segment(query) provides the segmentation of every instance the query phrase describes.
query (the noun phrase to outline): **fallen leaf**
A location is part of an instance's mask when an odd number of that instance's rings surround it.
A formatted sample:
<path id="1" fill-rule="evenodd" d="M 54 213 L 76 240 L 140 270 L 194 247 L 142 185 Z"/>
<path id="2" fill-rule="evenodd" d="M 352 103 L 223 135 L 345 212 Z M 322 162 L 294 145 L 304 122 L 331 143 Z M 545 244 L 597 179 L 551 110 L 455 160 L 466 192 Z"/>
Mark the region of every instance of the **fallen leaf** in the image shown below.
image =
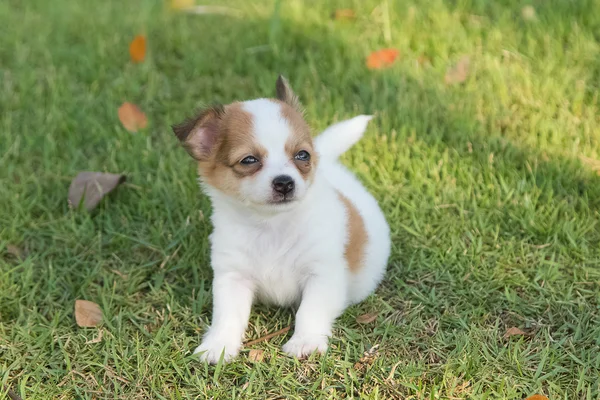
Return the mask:
<path id="1" fill-rule="evenodd" d="M 546 396 L 538 394 L 534 394 L 534 395 L 528 397 L 524 400 L 550 400 Z"/>
<path id="2" fill-rule="evenodd" d="M 195 0 L 171 0 L 171 8 L 180 10 L 182 9 L 186 9 L 194 6 L 195 2 Z"/>
<path id="3" fill-rule="evenodd" d="M 125 181 L 126 177 L 120 174 L 115 174 L 95 172 L 80 172 L 71 183 L 69 189 L 68 200 L 71 207 L 78 207 L 82 200 L 85 208 L 89 211 L 93 210 L 100 202 L 104 196 L 112 191 L 120 184 Z"/>
<path id="4" fill-rule="evenodd" d="M 144 61 L 146 53 L 146 39 L 144 35 L 139 35 L 134 38 L 130 44 L 129 49 L 131 60 L 135 63 L 139 63 Z"/>
<path id="5" fill-rule="evenodd" d="M 536 12 L 534 7 L 530 5 L 529 5 L 522 8 L 522 18 L 528 21 L 531 21 L 536 19 Z"/>
<path id="6" fill-rule="evenodd" d="M 527 333 L 518 328 L 514 327 L 512 327 L 507 329 L 503 337 L 506 338 L 508 338 L 512 336 L 520 336 L 527 335 Z"/>
<path id="7" fill-rule="evenodd" d="M 460 58 L 456 65 L 449 68 L 445 76 L 445 83 L 449 85 L 451 84 L 460 83 L 464 82 L 467 78 L 469 74 L 470 62 L 470 57 L 465 55 Z"/>
<path id="8" fill-rule="evenodd" d="M 134 104 L 126 102 L 119 107 L 118 112 L 118 116 L 120 121 L 127 131 L 132 132 L 136 132 L 140 129 L 144 129 L 147 125 L 147 118 L 145 114 L 141 111 L 139 107 Z"/>
<path id="9" fill-rule="evenodd" d="M 372 313 L 367 313 L 359 316 L 356 318 L 356 322 L 362 324 L 368 324 L 373 322 L 377 319 L 378 313 L 379 312 L 370 312 Z"/>
<path id="10" fill-rule="evenodd" d="M 252 349 L 249 351 L 248 358 L 251 362 L 260 362 L 263 360 L 264 356 L 264 351 L 260 349 Z"/>
<path id="11" fill-rule="evenodd" d="M 393 64 L 400 54 L 399 50 L 393 49 L 383 49 L 371 53 L 367 58 L 366 64 L 368 69 L 374 70 L 375 69 L 382 69 L 388 67 Z"/>
<path id="12" fill-rule="evenodd" d="M 377 357 L 378 353 L 378 349 L 379 345 L 374 345 L 368 350 L 364 352 L 362 357 L 354 365 L 354 369 L 359 372 L 363 371 L 367 367 L 373 364 L 373 363 Z"/>
<path id="13" fill-rule="evenodd" d="M 354 10 L 350 9 L 339 9 L 334 11 L 332 18 L 336 20 L 350 20 L 355 19 L 356 15 Z"/>
<path id="14" fill-rule="evenodd" d="M 22 249 L 17 246 L 11 244 L 7 244 L 6 249 L 7 253 L 21 260 L 24 259 L 24 253 Z"/>
<path id="15" fill-rule="evenodd" d="M 95 303 L 90 301 L 84 300 L 76 300 L 75 305 L 75 315 L 76 321 L 78 326 L 83 327 L 95 327 L 102 322 L 102 312 L 99 306 Z"/>
<path id="16" fill-rule="evenodd" d="M 103 335 L 103 330 L 101 329 L 99 329 L 97 337 L 91 340 L 85 342 L 85 344 L 90 344 L 99 343 L 102 341 Z"/>

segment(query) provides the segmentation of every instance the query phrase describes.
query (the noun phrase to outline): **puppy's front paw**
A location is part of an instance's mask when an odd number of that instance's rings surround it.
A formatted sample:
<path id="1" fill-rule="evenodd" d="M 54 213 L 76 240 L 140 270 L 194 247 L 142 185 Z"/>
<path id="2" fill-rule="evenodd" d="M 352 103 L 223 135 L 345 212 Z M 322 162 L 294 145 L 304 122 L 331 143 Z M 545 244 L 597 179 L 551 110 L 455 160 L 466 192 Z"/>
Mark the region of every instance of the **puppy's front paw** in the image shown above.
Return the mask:
<path id="1" fill-rule="evenodd" d="M 224 362 L 229 362 L 238 355 L 240 349 L 242 344 L 240 340 L 232 337 L 226 333 L 214 332 L 216 333 L 209 332 L 205 337 L 200 345 L 195 349 L 194 354 L 199 354 L 200 360 L 213 364 L 217 364 L 220 359 L 222 353 L 224 353 Z"/>
<path id="2" fill-rule="evenodd" d="M 291 356 L 302 358 L 316 352 L 323 353 L 327 350 L 328 342 L 328 337 L 325 335 L 294 335 L 292 337 L 282 348 L 284 352 Z"/>

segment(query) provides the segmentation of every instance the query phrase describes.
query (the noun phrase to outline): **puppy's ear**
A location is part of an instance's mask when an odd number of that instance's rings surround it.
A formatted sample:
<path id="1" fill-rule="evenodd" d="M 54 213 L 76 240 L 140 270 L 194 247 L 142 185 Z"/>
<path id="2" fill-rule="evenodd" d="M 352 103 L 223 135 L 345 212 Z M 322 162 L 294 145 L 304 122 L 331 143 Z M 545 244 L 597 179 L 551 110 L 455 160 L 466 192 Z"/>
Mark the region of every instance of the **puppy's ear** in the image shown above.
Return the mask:
<path id="1" fill-rule="evenodd" d="M 277 98 L 282 101 L 289 105 L 298 111 L 302 113 L 302 108 L 298 98 L 292 89 L 289 83 L 286 78 L 281 75 L 280 74 L 276 82 L 276 90 Z"/>
<path id="2" fill-rule="evenodd" d="M 188 153 L 195 159 L 199 161 L 205 160 L 209 158 L 217 141 L 221 119 L 224 113 L 224 107 L 217 105 L 200 112 L 197 116 L 189 119 L 179 124 L 172 126 L 173 131 Z"/>

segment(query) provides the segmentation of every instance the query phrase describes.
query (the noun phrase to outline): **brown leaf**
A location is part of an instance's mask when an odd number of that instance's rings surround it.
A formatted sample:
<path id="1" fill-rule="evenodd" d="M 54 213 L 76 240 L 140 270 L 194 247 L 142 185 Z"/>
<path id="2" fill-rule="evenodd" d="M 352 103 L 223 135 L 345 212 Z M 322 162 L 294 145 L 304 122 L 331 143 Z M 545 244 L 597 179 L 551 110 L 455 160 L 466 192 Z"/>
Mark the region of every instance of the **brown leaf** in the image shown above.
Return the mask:
<path id="1" fill-rule="evenodd" d="M 193 7 L 195 4 L 195 0 L 171 0 L 171 8 L 180 10 L 183 9 L 187 9 Z"/>
<path id="2" fill-rule="evenodd" d="M 470 57 L 466 55 L 460 58 L 456 65 L 448 69 L 448 70 L 445 76 L 445 83 L 449 85 L 464 82 L 467 78 L 469 74 L 470 62 Z"/>
<path id="3" fill-rule="evenodd" d="M 336 20 L 352 20 L 356 18 L 355 10 L 351 9 L 339 9 L 334 11 L 332 18 Z"/>
<path id="4" fill-rule="evenodd" d="M 546 396 L 538 394 L 534 394 L 534 395 L 528 397 L 524 400 L 550 400 Z"/>
<path id="5" fill-rule="evenodd" d="M 118 115 L 119 119 L 124 127 L 130 132 L 136 132 L 140 129 L 146 128 L 147 124 L 147 118 L 145 114 L 134 104 L 126 102 L 119 107 L 118 111 Z"/>
<path id="6" fill-rule="evenodd" d="M 97 337 L 91 340 L 85 342 L 85 344 L 91 344 L 98 343 L 102 342 L 103 334 L 103 330 L 101 329 L 99 329 Z"/>
<path id="7" fill-rule="evenodd" d="M 520 336 L 527 335 L 527 333 L 518 328 L 514 327 L 512 327 L 507 329 L 503 337 L 506 338 L 508 338 L 514 336 Z"/>
<path id="8" fill-rule="evenodd" d="M 251 362 L 260 362 L 263 360 L 264 356 L 264 351 L 260 349 L 252 349 L 249 351 L 248 358 Z"/>
<path id="9" fill-rule="evenodd" d="M 377 319 L 378 313 L 379 312 L 370 312 L 372 313 L 367 313 L 356 317 L 356 322 L 362 324 L 368 324 L 373 322 Z"/>
<path id="10" fill-rule="evenodd" d="M 530 5 L 529 5 L 522 8 L 522 16 L 524 20 L 531 21 L 536 19 L 536 12 L 534 7 Z"/>
<path id="11" fill-rule="evenodd" d="M 84 300 L 76 300 L 75 305 L 75 315 L 76 321 L 78 326 L 83 327 L 95 327 L 101 323 L 102 319 L 102 312 L 99 306 L 95 303 L 90 301 Z"/>
<path id="12" fill-rule="evenodd" d="M 25 254 L 23 250 L 17 246 L 11 244 L 7 244 L 6 249 L 7 253 L 19 259 L 19 260 L 23 260 L 25 258 Z"/>
<path id="13" fill-rule="evenodd" d="M 100 202 L 104 196 L 112 191 L 120 184 L 126 180 L 125 176 L 121 174 L 115 174 L 95 172 L 80 172 L 71 183 L 68 196 L 68 200 L 71 207 L 78 207 L 82 199 L 85 208 L 89 211 L 93 210 Z"/>
<path id="14" fill-rule="evenodd" d="M 368 350 L 364 352 L 362 357 L 354 365 L 354 369 L 359 372 L 363 371 L 367 367 L 373 364 L 378 355 L 378 350 L 379 344 L 373 346 Z"/>
<path id="15" fill-rule="evenodd" d="M 371 53 L 367 58 L 366 64 L 368 69 L 374 70 L 375 69 L 382 69 L 391 66 L 396 60 L 399 57 L 400 53 L 397 49 L 383 49 Z"/>
<path id="16" fill-rule="evenodd" d="M 144 61 L 146 52 L 146 38 L 142 35 L 138 35 L 131 42 L 129 47 L 129 51 L 131 59 L 134 63 L 139 63 Z"/>

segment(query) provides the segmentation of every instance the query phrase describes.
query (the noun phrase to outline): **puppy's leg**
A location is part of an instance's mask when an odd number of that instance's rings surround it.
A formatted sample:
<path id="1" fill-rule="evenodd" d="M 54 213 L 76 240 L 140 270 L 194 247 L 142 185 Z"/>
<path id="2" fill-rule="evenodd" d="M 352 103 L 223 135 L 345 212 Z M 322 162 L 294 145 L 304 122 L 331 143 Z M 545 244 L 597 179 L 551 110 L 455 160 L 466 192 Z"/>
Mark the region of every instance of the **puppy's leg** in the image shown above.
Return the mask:
<path id="1" fill-rule="evenodd" d="M 295 331 L 292 337 L 283 347 L 283 351 L 292 356 L 301 357 L 308 355 L 316 351 L 322 353 L 327 349 L 328 341 L 334 320 L 343 312 L 346 304 L 346 280 L 344 276 L 334 276 L 313 276 L 307 283 L 303 291 L 301 303 L 296 315 Z"/>
<path id="2" fill-rule="evenodd" d="M 224 353 L 224 361 L 229 361 L 237 355 L 242 345 L 243 336 L 248 323 L 253 297 L 253 287 L 250 281 L 233 272 L 228 272 L 215 275 L 213 282 L 213 313 L 211 327 L 205 335 L 201 344 L 193 353 L 200 353 L 200 359 L 213 364 L 218 362 L 223 351 Z"/>

